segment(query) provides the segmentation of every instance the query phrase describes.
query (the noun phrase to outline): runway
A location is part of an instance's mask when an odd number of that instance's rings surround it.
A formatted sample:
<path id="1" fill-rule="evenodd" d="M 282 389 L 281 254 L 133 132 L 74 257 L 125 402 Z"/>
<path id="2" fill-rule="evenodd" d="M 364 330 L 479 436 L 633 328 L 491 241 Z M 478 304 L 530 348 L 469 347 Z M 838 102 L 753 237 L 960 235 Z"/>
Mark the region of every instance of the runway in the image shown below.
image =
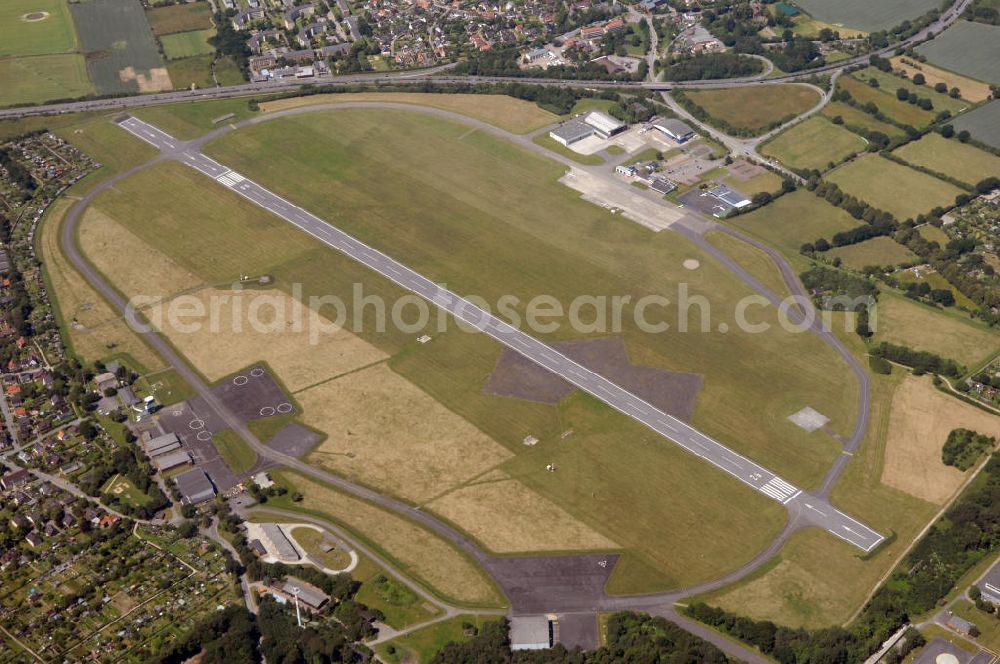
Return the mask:
<path id="1" fill-rule="evenodd" d="M 807 493 L 776 474 L 714 440 L 691 426 L 665 413 L 613 382 L 579 364 L 546 344 L 519 330 L 381 252 L 367 245 L 246 177 L 234 171 L 151 125 L 131 116 L 121 116 L 115 122 L 122 128 L 171 157 L 202 173 L 260 207 L 283 219 L 327 245 L 343 253 L 409 291 L 419 296 L 555 374 L 625 415 L 641 423 L 687 451 L 701 458 L 762 494 L 797 512 L 811 523 L 867 552 L 875 548 L 885 537 L 837 510 L 824 499 Z"/>

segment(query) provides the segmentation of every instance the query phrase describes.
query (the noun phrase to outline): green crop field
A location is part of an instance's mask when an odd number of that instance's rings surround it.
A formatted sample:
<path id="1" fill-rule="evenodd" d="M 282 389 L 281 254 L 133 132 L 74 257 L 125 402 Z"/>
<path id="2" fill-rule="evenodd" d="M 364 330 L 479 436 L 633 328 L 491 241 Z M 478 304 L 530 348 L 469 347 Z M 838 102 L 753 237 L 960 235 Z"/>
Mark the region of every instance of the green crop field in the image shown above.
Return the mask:
<path id="1" fill-rule="evenodd" d="M 90 0 L 71 5 L 83 52 L 86 56 L 89 75 L 99 93 L 110 94 L 148 92 L 171 88 L 163 61 L 139 0 Z"/>
<path id="2" fill-rule="evenodd" d="M 876 237 L 857 244 L 834 248 L 827 254 L 832 257 L 839 257 L 846 266 L 860 270 L 868 266 L 893 266 L 903 264 L 909 264 L 919 260 L 913 252 L 888 237 Z"/>
<path id="3" fill-rule="evenodd" d="M 964 192 L 952 184 L 873 154 L 866 154 L 830 173 L 827 178 L 838 185 L 842 190 L 880 209 L 890 212 L 900 221 L 930 212 L 933 208 L 953 204 L 955 197 Z"/>
<path id="4" fill-rule="evenodd" d="M 1000 69 L 997 65 L 1000 60 L 1000 27 L 960 20 L 955 23 L 936 38 L 917 47 L 917 52 L 927 57 L 929 62 L 960 74 L 992 84 L 1000 84 Z"/>
<path id="5" fill-rule="evenodd" d="M 888 29 L 899 24 L 905 19 L 914 19 L 932 9 L 938 8 L 940 3 L 935 0 L 881 0 L 875 3 L 868 0 L 840 0 L 836 3 L 825 0 L 797 0 L 796 4 L 817 19 L 837 26 L 841 25 L 869 32 Z"/>
<path id="6" fill-rule="evenodd" d="M 747 214 L 738 216 L 726 222 L 760 238 L 791 255 L 797 255 L 802 244 L 811 243 L 820 238 L 828 239 L 835 233 L 848 230 L 862 223 L 852 218 L 849 214 L 803 189 L 783 196 L 770 204 Z"/>
<path id="7" fill-rule="evenodd" d="M 481 132 L 470 135 L 465 125 L 404 111 L 344 109 L 273 120 L 234 133 L 208 147 L 215 156 L 435 279 L 492 301 L 501 293 L 525 299 L 547 292 L 563 302 L 577 294 L 668 292 L 682 280 L 712 301 L 712 318 L 727 319 L 735 303 L 749 292 L 725 269 L 681 238 L 658 236 L 579 199 L 576 193 L 556 183 L 563 167 Z M 365 329 L 361 336 L 392 356 L 392 368 L 515 453 L 502 469 L 620 544 L 634 563 L 617 576 L 617 590 L 677 586 L 734 566 L 763 546 L 784 521 L 784 511 L 628 420 L 582 396 L 554 406 L 483 394 L 483 381 L 495 365 L 500 349 L 491 339 L 454 330 L 435 335 L 434 344 L 414 344 L 414 335 L 391 329 L 381 334 Z M 695 424 L 798 482 L 814 486 L 838 450 L 829 437 L 804 433 L 784 418 L 807 404 L 820 404 L 838 431 L 853 426 L 854 380 L 832 352 L 811 335 L 730 333 L 644 334 L 626 320 L 623 332 L 634 362 L 706 375 L 694 416 Z M 399 293 L 396 287 L 271 218 L 199 174 L 178 165 L 165 165 L 126 180 L 97 199 L 99 207 L 206 281 L 225 281 L 241 271 L 274 274 L 278 284 L 303 283 L 306 294 L 347 294 L 355 281 L 392 302 Z M 698 271 L 686 271 L 681 265 L 690 256 L 702 261 Z M 641 518 L 620 520 L 622 505 L 639 511 Z M 527 434 L 540 437 L 539 445 L 527 449 L 520 443 Z M 560 433 L 572 428 L 573 445 L 559 445 Z M 543 472 L 548 461 L 560 466 L 558 475 Z M 498 184 L 487 190 L 474 186 L 484 178 Z M 579 334 L 561 329 L 554 338 L 571 338 Z M 660 495 L 656 501 L 636 501 L 639 495 Z M 775 322 L 775 313 L 764 309 L 760 315 Z"/>
<path id="8" fill-rule="evenodd" d="M 698 90 L 687 92 L 687 97 L 703 109 L 710 116 L 726 122 L 734 127 L 738 127 L 761 133 L 773 123 L 809 110 L 820 101 L 819 93 L 807 86 L 787 84 L 789 85 L 771 85 L 710 90 Z"/>
<path id="9" fill-rule="evenodd" d="M 1000 100 L 996 100 L 961 116 L 952 123 L 957 131 L 968 130 L 975 139 L 1000 150 Z"/>
<path id="10" fill-rule="evenodd" d="M 173 60 L 214 53 L 215 49 L 207 40 L 216 34 L 214 29 L 205 29 L 164 35 L 159 38 L 167 58 Z"/>
<path id="11" fill-rule="evenodd" d="M 858 103 L 863 105 L 869 102 L 874 103 L 883 114 L 897 122 L 921 128 L 933 122 L 936 115 L 933 111 L 926 111 L 913 104 L 898 99 L 895 95 L 895 89 L 887 90 L 872 87 L 867 83 L 848 75 L 838 79 L 837 85 L 842 89 L 847 90 Z"/>
<path id="12" fill-rule="evenodd" d="M 0 105 L 8 105 L 24 103 L 36 103 L 59 99 L 74 98 L 94 93 L 94 88 L 87 75 L 87 71 L 83 56 L 76 54 L 54 54 L 0 59 Z"/>
<path id="13" fill-rule="evenodd" d="M 192 3 L 183 3 L 161 7 L 156 7 L 147 11 L 147 19 L 154 34 L 160 36 L 168 34 L 199 30 L 204 30 L 213 28 L 211 7 L 208 2 L 201 1 Z"/>
<path id="14" fill-rule="evenodd" d="M 927 98 L 931 100 L 934 112 L 945 110 L 949 111 L 952 115 L 956 115 L 970 107 L 970 102 L 962 99 L 955 99 L 946 94 L 936 92 L 931 85 L 917 85 L 910 80 L 892 73 L 884 72 L 874 67 L 868 67 L 853 74 L 853 76 L 867 83 L 872 79 L 877 81 L 880 89 L 894 96 L 899 88 L 904 88 L 909 92 L 913 92 L 922 98 Z"/>
<path id="15" fill-rule="evenodd" d="M 832 119 L 838 116 L 843 119 L 845 127 L 854 130 L 880 132 L 890 137 L 904 136 L 905 131 L 897 126 L 878 120 L 872 116 L 843 102 L 830 102 L 821 110 L 821 115 Z"/>
<path id="16" fill-rule="evenodd" d="M 167 68 L 171 81 L 175 88 L 189 88 L 193 85 L 197 88 L 207 88 L 216 86 L 212 78 L 211 66 L 214 54 L 203 55 L 168 61 Z"/>
<path id="17" fill-rule="evenodd" d="M 760 148 L 762 153 L 776 158 L 788 167 L 799 169 L 816 169 L 822 171 L 827 169 L 829 163 L 838 163 L 847 157 L 865 150 L 866 142 L 858 135 L 821 117 L 812 117 L 783 132 Z"/>
<path id="18" fill-rule="evenodd" d="M 72 19 L 66 0 L 3 0 L 0 4 L 0 57 L 64 53 L 75 49 L 77 42 Z"/>
<path id="19" fill-rule="evenodd" d="M 934 131 L 915 142 L 909 143 L 896 150 L 894 154 L 911 164 L 923 167 L 939 173 L 948 175 L 972 186 L 987 177 L 1000 177 L 1000 157 L 954 139 L 946 139 Z"/>

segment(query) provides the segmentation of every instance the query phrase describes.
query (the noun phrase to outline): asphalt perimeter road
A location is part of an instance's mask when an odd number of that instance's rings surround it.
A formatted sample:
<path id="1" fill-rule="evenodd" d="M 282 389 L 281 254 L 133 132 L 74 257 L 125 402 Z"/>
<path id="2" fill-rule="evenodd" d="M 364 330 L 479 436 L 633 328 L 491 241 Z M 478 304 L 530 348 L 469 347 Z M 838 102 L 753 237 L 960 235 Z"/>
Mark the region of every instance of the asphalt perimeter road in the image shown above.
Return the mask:
<path id="1" fill-rule="evenodd" d="M 683 422 L 665 413 L 613 382 L 579 364 L 546 344 L 519 330 L 377 250 L 363 243 L 312 214 L 155 127 L 132 116 L 125 115 L 114 120 L 120 127 L 171 157 L 202 173 L 248 200 L 435 305 L 588 393 L 625 415 L 643 424 L 689 452 L 701 458 L 819 527 L 868 553 L 885 538 L 860 522 L 834 508 L 826 499 L 805 492 L 766 468 L 739 454 Z"/>

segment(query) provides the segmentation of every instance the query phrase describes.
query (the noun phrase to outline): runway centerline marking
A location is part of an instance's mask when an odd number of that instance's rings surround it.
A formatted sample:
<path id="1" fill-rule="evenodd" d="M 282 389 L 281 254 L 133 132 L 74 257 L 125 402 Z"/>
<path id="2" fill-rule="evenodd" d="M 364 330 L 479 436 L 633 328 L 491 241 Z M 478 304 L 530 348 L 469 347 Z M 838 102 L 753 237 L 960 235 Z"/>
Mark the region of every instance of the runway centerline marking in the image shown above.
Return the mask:
<path id="1" fill-rule="evenodd" d="M 648 402 L 535 338 L 515 328 L 374 248 L 367 245 L 266 188 L 199 152 L 196 157 L 184 152 L 190 166 L 267 211 L 283 219 L 327 245 L 341 251 L 349 257 L 473 326 L 497 341 L 594 396 L 624 415 L 641 423 L 687 451 L 706 460 L 746 485 L 777 502 L 787 505 L 802 494 L 801 490 L 772 472 L 652 405 Z M 820 526 L 868 552 L 885 538 L 843 513 L 833 509 L 837 516 L 826 516 Z M 145 140 L 161 150 L 170 145 L 171 136 L 132 116 L 117 122 L 120 127 L 141 138 L 143 132 L 151 137 Z M 860 542 L 843 536 L 842 529 L 858 537 Z M 291 212 L 280 211 L 279 202 L 291 207 Z"/>

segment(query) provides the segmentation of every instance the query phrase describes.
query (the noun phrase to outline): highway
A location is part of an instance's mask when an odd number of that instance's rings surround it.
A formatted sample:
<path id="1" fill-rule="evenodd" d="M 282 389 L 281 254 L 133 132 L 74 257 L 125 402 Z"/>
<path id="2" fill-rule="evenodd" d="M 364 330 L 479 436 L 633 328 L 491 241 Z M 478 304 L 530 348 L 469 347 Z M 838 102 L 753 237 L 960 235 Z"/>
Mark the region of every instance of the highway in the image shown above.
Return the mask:
<path id="1" fill-rule="evenodd" d="M 579 364 L 546 344 L 492 315 L 392 258 L 360 241 L 250 179 L 217 162 L 193 147 L 134 117 L 125 115 L 116 119 L 118 126 L 160 150 L 164 157 L 177 160 L 209 177 L 265 210 L 281 218 L 330 247 L 339 251 L 492 338 L 676 444 L 807 520 L 866 552 L 875 548 L 885 537 L 838 510 L 824 498 L 803 491 L 778 475 L 716 441 L 689 425 L 663 412 L 617 384 Z"/>

